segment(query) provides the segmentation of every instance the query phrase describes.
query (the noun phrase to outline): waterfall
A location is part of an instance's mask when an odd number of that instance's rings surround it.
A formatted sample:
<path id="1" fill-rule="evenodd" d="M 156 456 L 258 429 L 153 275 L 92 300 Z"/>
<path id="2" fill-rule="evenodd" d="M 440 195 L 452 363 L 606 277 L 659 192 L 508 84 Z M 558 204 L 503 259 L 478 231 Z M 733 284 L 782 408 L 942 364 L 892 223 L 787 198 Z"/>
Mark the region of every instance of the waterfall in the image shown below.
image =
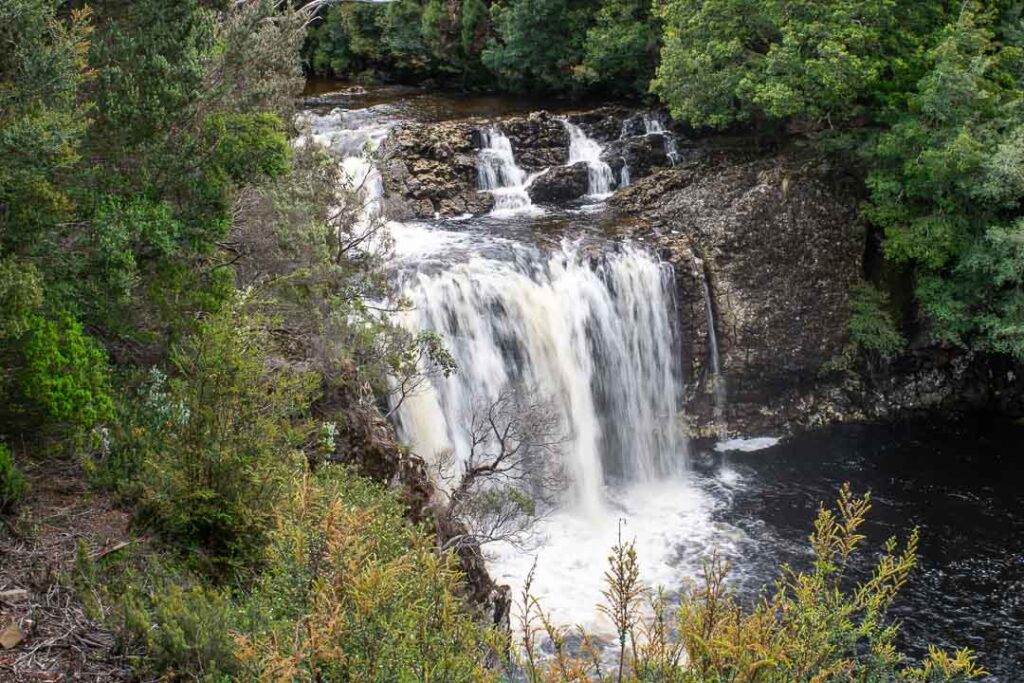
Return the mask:
<path id="1" fill-rule="evenodd" d="M 625 187 L 631 184 L 631 176 L 629 167 L 623 158 L 623 165 L 620 171 L 620 179 L 619 183 L 620 187 Z"/>
<path id="2" fill-rule="evenodd" d="M 710 380 L 714 399 L 713 414 L 714 423 L 719 431 L 724 431 L 724 412 L 726 397 L 724 379 L 721 375 L 720 356 L 717 337 L 715 316 L 710 284 L 710 276 L 705 266 L 703 273 L 702 287 L 706 312 L 708 335 L 708 351 L 711 374 Z"/>
<path id="3" fill-rule="evenodd" d="M 613 481 L 654 481 L 683 469 L 685 445 L 677 435 L 676 418 L 681 393 L 675 327 L 675 286 L 671 268 L 641 250 L 628 246 L 599 258 L 595 265 L 573 245 L 567 245 L 549 257 L 523 248 L 514 263 L 476 257 L 436 274 L 417 273 L 405 289 L 413 307 L 405 323 L 412 329 L 427 329 L 441 334 L 459 366 L 456 374 L 409 398 L 398 413 L 400 435 L 428 460 L 437 452 L 452 451 L 456 462 L 466 461 L 465 421 L 481 398 L 492 401 L 506 386 L 526 386 L 551 399 L 568 439 L 563 457 L 572 485 L 566 503 L 589 515 L 602 509 L 605 485 Z"/>
<path id="4" fill-rule="evenodd" d="M 603 150 L 598 142 L 588 137 L 580 127 L 564 119 L 563 121 L 570 138 L 569 158 L 568 165 L 584 161 L 588 166 L 588 195 L 601 198 L 611 194 L 614 186 L 614 175 L 610 166 L 600 158 Z"/>
<path id="5" fill-rule="evenodd" d="M 510 140 L 496 126 L 489 129 L 480 131 L 482 142 L 478 163 L 478 185 L 480 190 L 490 192 L 494 197 L 495 203 L 492 212 L 497 215 L 507 215 L 532 209 L 532 201 L 526 190 L 531 179 L 529 175 L 516 164 Z"/>
<path id="6" fill-rule="evenodd" d="M 680 156 L 677 147 L 677 142 L 675 136 L 668 132 L 659 118 L 650 112 L 643 113 L 643 119 L 646 135 L 661 135 L 665 142 L 665 147 L 666 155 L 673 166 L 679 162 Z"/>

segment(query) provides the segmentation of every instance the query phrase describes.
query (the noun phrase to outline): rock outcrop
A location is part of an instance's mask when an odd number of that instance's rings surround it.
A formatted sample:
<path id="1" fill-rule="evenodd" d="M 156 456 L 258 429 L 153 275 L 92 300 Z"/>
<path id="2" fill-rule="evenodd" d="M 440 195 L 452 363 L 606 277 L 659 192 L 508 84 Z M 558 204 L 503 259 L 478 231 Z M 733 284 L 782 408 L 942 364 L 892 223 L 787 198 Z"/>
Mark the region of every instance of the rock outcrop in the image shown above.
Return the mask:
<path id="1" fill-rule="evenodd" d="M 704 435 L 722 428 L 745 433 L 783 430 L 802 396 L 813 388 L 825 362 L 840 353 L 846 340 L 849 288 L 860 279 L 865 238 L 857 217 L 855 187 L 820 159 L 791 153 L 764 159 L 720 158 L 657 173 L 620 192 L 612 201 L 613 206 L 640 219 L 631 235 L 659 249 L 675 267 L 679 289 L 678 305 L 684 345 L 683 360 L 687 382 L 686 411 L 692 432 Z M 715 376 L 712 355 L 717 351 L 720 374 Z M 783 399 L 793 410 L 778 406 Z"/>
<path id="2" fill-rule="evenodd" d="M 516 117 L 504 119 L 491 125 L 498 125 L 510 140 L 519 166 L 530 172 L 537 172 L 550 167 L 562 166 L 569 161 L 569 135 L 561 121 L 546 111 L 534 112 L 526 117 Z"/>
<path id="3" fill-rule="evenodd" d="M 621 177 L 622 167 L 627 167 L 632 181 L 648 176 L 658 168 L 672 166 L 673 164 L 668 155 L 668 140 L 664 134 L 642 134 L 612 142 L 606 147 L 602 156 L 607 163 L 611 166 L 617 177 Z"/>
<path id="4" fill-rule="evenodd" d="M 903 415 L 983 409 L 1010 415 L 1024 415 L 1024 366 L 1007 358 L 935 348 L 922 338 L 907 354 L 885 365 L 871 365 L 848 345 L 849 289 L 862 279 L 866 240 L 857 211 L 860 180 L 833 167 L 827 160 L 797 147 L 767 158 L 738 150 L 736 141 L 707 141 L 705 147 L 687 151 L 707 158 L 658 172 L 617 193 L 609 204 L 626 217 L 624 233 L 656 249 L 675 267 L 686 387 L 684 412 L 688 430 L 696 436 L 776 434 L 838 422 L 891 419 Z M 719 374 L 713 373 L 713 343 L 717 347 Z"/>
<path id="5" fill-rule="evenodd" d="M 467 122 L 458 121 L 431 124 L 409 123 L 395 128 L 383 142 L 380 149 L 385 196 L 392 217 L 398 219 L 485 213 L 492 207 L 493 199 L 489 194 L 477 192 L 477 164 L 478 144 L 474 144 L 474 134 L 478 128 Z"/>
<path id="6" fill-rule="evenodd" d="M 528 194 L 533 202 L 538 204 L 564 202 L 573 200 L 585 195 L 588 189 L 588 165 L 584 162 L 578 162 L 570 166 L 559 166 L 551 167 L 534 179 L 527 189 Z"/>

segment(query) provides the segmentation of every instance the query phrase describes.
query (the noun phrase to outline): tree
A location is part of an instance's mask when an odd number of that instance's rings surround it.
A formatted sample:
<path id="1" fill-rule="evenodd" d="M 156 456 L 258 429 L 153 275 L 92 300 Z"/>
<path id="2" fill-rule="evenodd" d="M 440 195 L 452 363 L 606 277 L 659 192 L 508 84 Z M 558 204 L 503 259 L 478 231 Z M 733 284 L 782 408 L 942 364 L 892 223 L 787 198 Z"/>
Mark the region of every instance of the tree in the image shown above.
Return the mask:
<path id="1" fill-rule="evenodd" d="M 571 91 L 576 88 L 572 69 L 583 61 L 585 33 L 594 13 L 593 3 L 576 0 L 516 0 L 512 2 L 492 5 L 491 13 L 495 34 L 482 54 L 483 64 L 496 75 L 503 87 L 513 91 L 540 90 L 555 92 Z"/>
<path id="2" fill-rule="evenodd" d="M 465 427 L 466 455 L 463 462 L 455 462 L 453 453 L 441 454 L 436 465 L 439 478 L 447 484 L 444 490 L 448 500 L 445 515 L 448 520 L 461 522 L 466 530 L 445 540 L 442 549 L 447 550 L 499 541 L 521 544 L 525 542 L 533 525 L 554 502 L 564 487 L 565 475 L 561 460 L 561 450 L 565 440 L 560 416 L 550 402 L 531 396 L 523 390 L 506 388 L 492 401 L 478 401 Z"/>
<path id="3" fill-rule="evenodd" d="M 896 3 L 886 0 L 853 3 L 848 0 L 669 0 L 660 9 L 665 28 L 661 62 L 651 88 L 676 116 L 695 126 L 725 127 L 737 123 L 767 119 L 782 120 L 797 118 L 819 125 L 832 125 L 873 112 L 867 105 L 885 99 L 884 94 L 916 77 L 917 54 L 921 40 L 925 40 L 943 13 L 931 3 Z"/>
<path id="4" fill-rule="evenodd" d="M 933 339 L 941 343 L 985 349 L 1024 358 L 1024 261 L 1021 204 L 1024 193 L 1024 53 L 1019 16 L 1011 22 L 1019 31 L 1002 30 L 1004 37 L 997 36 L 998 14 L 967 3 L 957 21 L 949 26 L 929 55 L 929 68 L 910 97 L 908 110 L 866 147 L 866 155 L 873 167 L 866 180 L 871 193 L 864 215 L 886 231 L 885 255 L 894 262 L 913 265 L 916 276 L 916 293 Z"/>
<path id="5" fill-rule="evenodd" d="M 576 76 L 587 83 L 596 83 L 614 94 L 633 95 L 646 93 L 655 70 L 660 40 L 660 28 L 651 0 L 604 0 L 595 16 L 594 24 L 586 31 L 583 62 L 576 68 Z"/>

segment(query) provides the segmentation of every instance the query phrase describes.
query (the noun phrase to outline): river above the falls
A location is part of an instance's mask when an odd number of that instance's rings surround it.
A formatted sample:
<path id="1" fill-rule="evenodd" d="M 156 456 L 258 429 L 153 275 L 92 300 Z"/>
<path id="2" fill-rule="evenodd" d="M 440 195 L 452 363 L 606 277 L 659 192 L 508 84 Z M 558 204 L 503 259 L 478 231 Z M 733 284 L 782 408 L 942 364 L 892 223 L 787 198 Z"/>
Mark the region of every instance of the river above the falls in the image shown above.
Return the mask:
<path id="1" fill-rule="evenodd" d="M 952 424 L 915 423 L 832 427 L 777 442 L 772 434 L 741 434 L 722 442 L 686 439 L 681 402 L 686 383 L 677 362 L 684 330 L 675 316 L 675 282 L 670 268 L 641 245 L 619 243 L 617 219 L 605 209 L 605 198 L 630 177 L 602 162 L 598 144 L 566 121 L 572 146 L 568 160 L 587 162 L 587 196 L 558 204 L 534 205 L 526 190 L 538 174 L 520 170 L 499 119 L 544 108 L 560 115 L 573 107 L 518 98 L 452 96 L 409 88 L 348 87 L 319 82 L 308 94 L 306 118 L 314 138 L 334 153 L 363 195 L 370 218 L 382 210 L 381 172 L 372 153 L 394 126 L 411 121 L 434 122 L 471 117 L 489 119 L 480 129 L 479 188 L 496 199 L 487 216 L 390 221 L 395 277 L 411 305 L 402 323 L 439 333 L 459 367 L 451 378 L 437 378 L 396 412 L 398 434 L 428 463 L 444 452 L 457 464 L 467 458 L 463 432 L 477 402 L 495 399 L 507 385 L 528 385 L 550 399 L 552 419 L 564 430 L 565 492 L 525 544 L 496 543 L 487 547 L 489 571 L 516 593 L 535 564 L 534 594 L 557 623 L 607 630 L 597 612 L 608 553 L 619 535 L 635 540 L 645 581 L 672 589 L 698 576 L 704 560 L 717 550 L 734 565 L 732 583 L 747 600 L 776 579 L 782 562 L 801 570 L 810 564 L 806 540 L 819 505 L 832 503 L 844 481 L 858 493 L 870 489 L 875 506 L 868 520 L 868 560 L 893 533 L 903 538 L 915 526 L 921 530 L 920 565 L 892 613 L 905 624 L 904 648 L 919 656 L 927 644 L 974 648 L 995 681 L 1013 681 L 1024 669 L 1024 481 L 1018 459 L 1024 451 L 1024 425 L 978 419 Z"/>

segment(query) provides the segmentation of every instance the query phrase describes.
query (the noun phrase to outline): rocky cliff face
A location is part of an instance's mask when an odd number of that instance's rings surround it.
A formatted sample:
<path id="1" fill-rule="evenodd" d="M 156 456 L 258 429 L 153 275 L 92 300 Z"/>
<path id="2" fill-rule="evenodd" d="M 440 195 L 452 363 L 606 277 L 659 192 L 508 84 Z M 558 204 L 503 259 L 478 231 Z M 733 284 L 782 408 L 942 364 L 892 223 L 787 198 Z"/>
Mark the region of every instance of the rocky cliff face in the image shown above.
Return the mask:
<path id="1" fill-rule="evenodd" d="M 808 151 L 794 148 L 766 158 L 741 152 L 732 141 L 723 147 L 712 143 L 686 152 L 703 160 L 658 172 L 617 193 L 609 204 L 626 218 L 624 233 L 660 251 L 676 270 L 686 391 L 684 414 L 691 435 L 779 433 L 837 422 L 887 419 L 917 412 L 985 409 L 1024 415 L 1024 385 L 1021 365 L 1004 358 L 937 349 L 923 341 L 904 356 L 884 365 L 871 365 L 848 345 L 849 291 L 862 277 L 866 238 L 857 214 L 860 181 Z"/>
<path id="2" fill-rule="evenodd" d="M 474 146 L 474 134 L 478 128 L 467 122 L 457 121 L 432 124 L 412 123 L 399 126 L 389 134 L 379 150 L 383 160 L 382 169 L 386 201 L 393 218 L 430 218 L 436 215 L 447 217 L 468 213 L 475 214 L 486 213 L 494 201 L 489 194 L 476 192 L 478 144 Z"/>
<path id="3" fill-rule="evenodd" d="M 611 202 L 616 209 L 637 219 L 631 236 L 659 249 L 676 268 L 687 386 L 686 409 L 692 431 L 700 435 L 719 430 L 749 432 L 779 430 L 793 413 L 784 405 L 813 388 L 823 365 L 842 350 L 845 339 L 849 289 L 860 278 L 864 236 L 857 219 L 857 202 L 851 188 L 826 163 L 796 153 L 749 161 L 726 156 L 658 173 L 621 191 Z"/>

